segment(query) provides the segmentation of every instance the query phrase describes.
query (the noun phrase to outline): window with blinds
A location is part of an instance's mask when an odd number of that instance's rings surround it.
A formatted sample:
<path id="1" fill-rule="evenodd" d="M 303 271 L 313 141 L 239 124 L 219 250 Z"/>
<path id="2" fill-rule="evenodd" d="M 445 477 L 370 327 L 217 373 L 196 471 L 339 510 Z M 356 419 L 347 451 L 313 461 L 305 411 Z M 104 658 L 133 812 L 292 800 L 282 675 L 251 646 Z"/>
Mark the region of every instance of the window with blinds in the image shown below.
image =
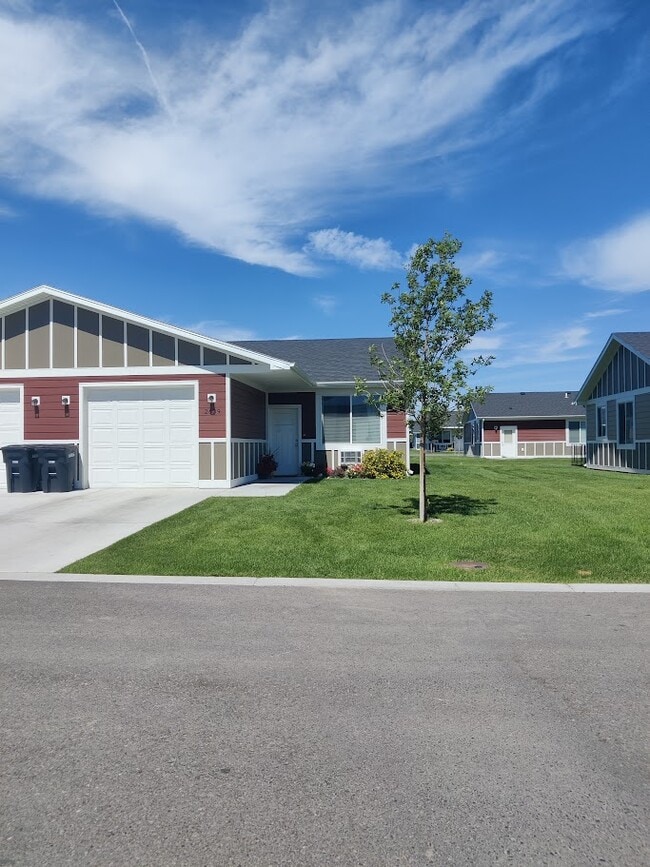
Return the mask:
<path id="1" fill-rule="evenodd" d="M 369 404 L 363 396 L 322 396 L 322 416 L 323 438 L 324 443 L 358 443 L 377 444 L 381 442 L 381 426 L 379 409 Z"/>

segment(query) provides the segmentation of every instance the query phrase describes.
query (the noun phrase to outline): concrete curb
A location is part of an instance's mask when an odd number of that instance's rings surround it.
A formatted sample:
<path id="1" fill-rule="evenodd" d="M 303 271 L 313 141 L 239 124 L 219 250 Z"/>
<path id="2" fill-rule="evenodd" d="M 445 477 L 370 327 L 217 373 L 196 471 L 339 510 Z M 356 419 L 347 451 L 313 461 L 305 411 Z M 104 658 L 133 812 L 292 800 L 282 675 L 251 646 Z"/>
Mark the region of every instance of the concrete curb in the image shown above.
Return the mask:
<path id="1" fill-rule="evenodd" d="M 160 576 L 65 574 L 35 572 L 31 573 L 0 574 L 0 581 L 80 583 L 149 584 L 201 586 L 246 586 L 267 588 L 274 587 L 308 587 L 314 589 L 361 589 L 447 591 L 597 593 L 650 593 L 650 584 L 531 583 L 503 582 L 470 582 L 357 579 L 262 577 Z"/>

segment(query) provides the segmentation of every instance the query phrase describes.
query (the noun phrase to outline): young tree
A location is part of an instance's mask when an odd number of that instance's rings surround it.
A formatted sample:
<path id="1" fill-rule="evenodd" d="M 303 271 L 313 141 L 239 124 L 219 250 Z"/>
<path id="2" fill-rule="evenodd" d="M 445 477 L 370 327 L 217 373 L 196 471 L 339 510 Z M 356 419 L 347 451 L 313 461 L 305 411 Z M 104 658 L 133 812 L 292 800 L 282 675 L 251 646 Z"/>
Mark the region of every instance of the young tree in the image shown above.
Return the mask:
<path id="1" fill-rule="evenodd" d="M 420 426 L 419 518 L 423 522 L 427 520 L 425 445 L 429 436 L 443 426 L 452 407 L 463 411 L 471 399 L 482 400 L 490 388 L 470 388 L 468 383 L 479 367 L 490 364 L 493 357 L 477 356 L 466 362 L 461 355 L 476 334 L 493 327 L 495 316 L 491 310 L 492 294 L 486 290 L 476 302 L 464 295 L 472 280 L 462 275 L 454 260 L 463 245 L 447 232 L 441 240 L 430 239 L 416 249 L 406 267 L 407 290 L 400 291 L 400 282 L 393 285 L 392 292 L 382 295 L 382 302 L 391 306 L 391 321 L 396 351 L 394 355 L 379 352 L 378 347 L 371 347 L 370 354 L 384 387 L 381 399 L 388 407 L 405 411 L 410 419 Z M 364 393 L 370 401 L 375 401 L 364 380 L 357 380 L 357 393 Z"/>

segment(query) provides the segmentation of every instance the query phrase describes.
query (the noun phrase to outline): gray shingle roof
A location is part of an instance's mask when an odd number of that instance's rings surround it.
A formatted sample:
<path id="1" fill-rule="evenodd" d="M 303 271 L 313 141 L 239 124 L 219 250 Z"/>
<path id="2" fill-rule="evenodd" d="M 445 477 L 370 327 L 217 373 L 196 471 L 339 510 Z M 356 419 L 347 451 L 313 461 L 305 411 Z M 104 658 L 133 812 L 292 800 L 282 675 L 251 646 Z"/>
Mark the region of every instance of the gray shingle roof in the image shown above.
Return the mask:
<path id="1" fill-rule="evenodd" d="M 614 338 L 622 342 L 631 349 L 650 362 L 650 331 L 644 332 L 618 332 L 613 334 Z"/>
<path id="2" fill-rule="evenodd" d="M 585 411 L 583 407 L 574 405 L 577 391 L 569 392 L 527 392 L 505 393 L 490 393 L 483 404 L 472 404 L 474 410 L 479 418 L 490 418 L 496 419 L 585 417 Z"/>
<path id="3" fill-rule="evenodd" d="M 384 350 L 390 357 L 395 350 L 393 337 L 378 337 L 376 338 L 339 338 L 323 339 L 238 341 L 235 345 L 280 359 L 294 363 L 315 382 L 353 382 L 357 376 L 375 382 L 378 378 L 377 373 L 370 363 L 369 354 L 369 347 L 374 344 L 380 353 Z"/>

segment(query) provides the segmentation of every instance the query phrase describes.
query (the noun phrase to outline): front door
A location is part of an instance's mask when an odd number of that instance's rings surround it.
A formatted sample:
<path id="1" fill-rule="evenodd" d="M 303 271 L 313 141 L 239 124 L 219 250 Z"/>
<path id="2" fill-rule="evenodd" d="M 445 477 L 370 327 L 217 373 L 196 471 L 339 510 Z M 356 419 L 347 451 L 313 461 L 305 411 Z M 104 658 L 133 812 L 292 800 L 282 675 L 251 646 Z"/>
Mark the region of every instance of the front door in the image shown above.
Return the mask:
<path id="1" fill-rule="evenodd" d="M 278 464 L 276 474 L 280 476 L 298 476 L 300 463 L 299 459 L 300 417 L 300 406 L 270 406 L 269 411 L 269 449 L 273 453 Z"/>
<path id="2" fill-rule="evenodd" d="M 500 431 L 501 437 L 501 458 L 517 458 L 517 426 L 502 426 Z"/>

